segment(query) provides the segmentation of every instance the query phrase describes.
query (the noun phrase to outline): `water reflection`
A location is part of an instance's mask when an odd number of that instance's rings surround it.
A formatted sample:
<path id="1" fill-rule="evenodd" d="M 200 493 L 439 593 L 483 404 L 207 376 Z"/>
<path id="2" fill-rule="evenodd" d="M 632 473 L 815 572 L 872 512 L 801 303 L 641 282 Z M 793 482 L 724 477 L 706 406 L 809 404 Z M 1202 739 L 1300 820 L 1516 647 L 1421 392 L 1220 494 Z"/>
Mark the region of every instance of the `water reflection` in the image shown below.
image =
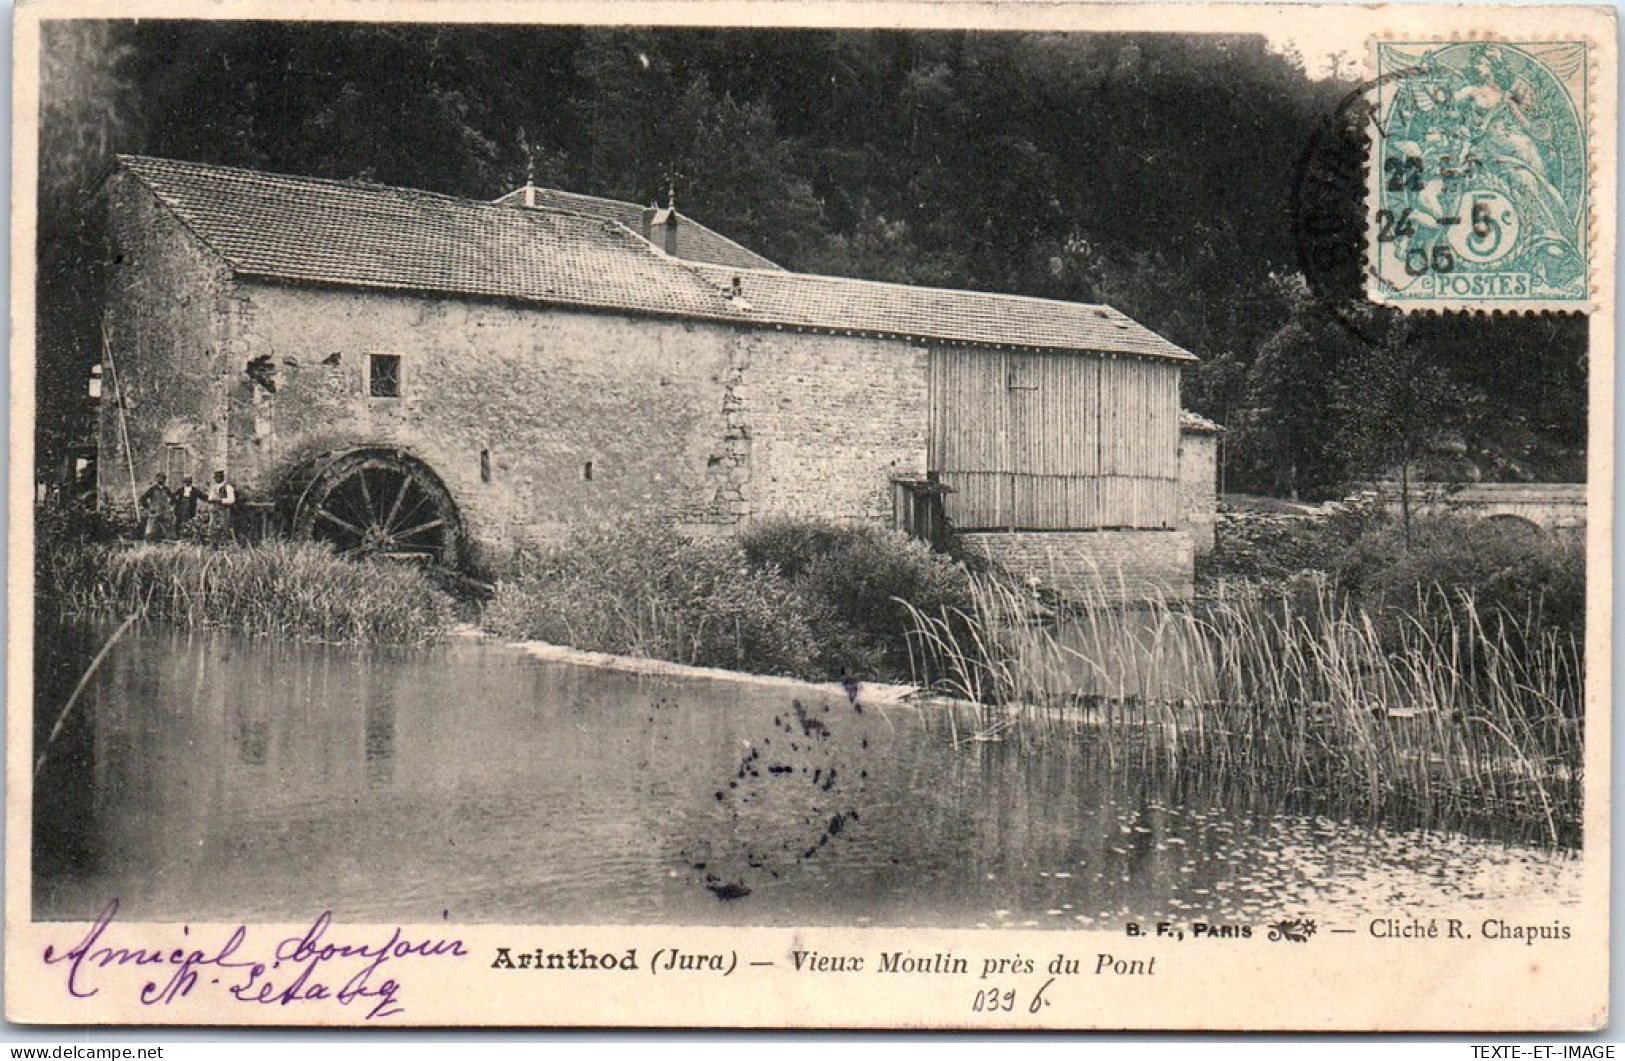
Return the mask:
<path id="1" fill-rule="evenodd" d="M 394 779 L 395 711 L 393 700 L 368 700 L 365 708 L 364 725 L 364 751 L 367 781 L 373 785 L 386 785 Z"/>
<path id="2" fill-rule="evenodd" d="M 1372 830 L 1341 821 L 1203 801 L 1154 773 L 1114 768 L 1085 744 L 956 743 L 912 707 L 850 702 L 839 690 L 802 692 L 703 680 L 653 679 L 543 662 L 502 646 L 468 641 L 417 651 L 356 650 L 147 629 L 121 642 L 50 754 L 36 794 L 36 916 L 84 919 L 117 894 L 131 918 L 304 917 L 324 907 L 346 920 L 437 919 L 473 921 L 1097 927 L 1150 916 L 1256 919 L 1333 911 L 1344 920 L 1387 904 L 1576 895 L 1575 867 L 1565 856 L 1442 834 Z M 99 642 L 72 631 L 58 645 L 87 659 Z M 64 684 L 41 682 L 42 716 Z"/>
<path id="3" fill-rule="evenodd" d="M 262 717 L 247 717 L 252 713 L 262 713 L 247 705 L 239 702 L 233 705 L 233 735 L 239 763 L 252 766 L 264 766 L 267 761 L 270 734 L 268 721 Z"/>

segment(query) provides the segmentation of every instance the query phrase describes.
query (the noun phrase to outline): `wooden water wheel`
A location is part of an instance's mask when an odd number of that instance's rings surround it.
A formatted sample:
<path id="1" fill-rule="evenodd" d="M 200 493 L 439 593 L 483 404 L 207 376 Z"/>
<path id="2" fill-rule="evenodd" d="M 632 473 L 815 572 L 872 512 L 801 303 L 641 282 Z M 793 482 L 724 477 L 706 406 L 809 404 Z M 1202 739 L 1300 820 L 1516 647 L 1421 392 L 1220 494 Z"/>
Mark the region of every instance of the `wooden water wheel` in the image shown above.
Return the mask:
<path id="1" fill-rule="evenodd" d="M 398 450 L 367 449 L 330 456 L 310 467 L 294 507 L 293 530 L 298 537 L 331 543 L 340 555 L 400 559 L 455 566 L 461 543 L 461 524 L 455 503 L 442 482 L 426 464 Z"/>

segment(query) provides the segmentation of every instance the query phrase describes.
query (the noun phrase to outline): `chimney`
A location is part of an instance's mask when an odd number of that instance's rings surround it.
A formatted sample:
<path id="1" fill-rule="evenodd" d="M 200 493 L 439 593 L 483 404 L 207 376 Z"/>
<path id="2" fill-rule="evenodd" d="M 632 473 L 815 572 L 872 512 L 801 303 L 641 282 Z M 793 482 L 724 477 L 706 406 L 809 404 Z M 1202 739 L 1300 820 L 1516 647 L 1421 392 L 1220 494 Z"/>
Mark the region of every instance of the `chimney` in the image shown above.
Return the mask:
<path id="1" fill-rule="evenodd" d="M 670 256 L 677 257 L 679 215 L 670 207 L 661 208 L 652 206 L 645 209 L 642 216 L 642 236 Z"/>

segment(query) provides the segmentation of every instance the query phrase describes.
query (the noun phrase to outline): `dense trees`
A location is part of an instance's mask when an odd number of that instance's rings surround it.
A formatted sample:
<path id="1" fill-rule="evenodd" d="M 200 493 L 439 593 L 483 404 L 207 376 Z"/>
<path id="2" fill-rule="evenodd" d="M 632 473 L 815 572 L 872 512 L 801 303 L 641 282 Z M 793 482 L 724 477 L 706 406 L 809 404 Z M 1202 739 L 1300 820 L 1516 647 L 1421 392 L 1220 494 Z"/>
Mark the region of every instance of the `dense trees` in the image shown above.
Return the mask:
<path id="1" fill-rule="evenodd" d="M 1228 445 L 1229 487 L 1317 495 L 1382 461 L 1371 449 L 1343 444 L 1359 432 L 1362 364 L 1378 365 L 1383 351 L 1351 330 L 1298 280 L 1291 190 L 1310 132 L 1349 86 L 1311 78 L 1259 38 L 617 28 L 358 25 L 144 21 L 58 25 L 47 32 L 41 157 L 41 412 L 65 413 L 96 347 L 82 304 L 96 244 L 69 238 L 113 149 L 400 185 L 492 199 L 526 180 L 642 202 L 675 196 L 682 210 L 792 268 L 1111 303 L 1204 358 L 1186 382 L 1186 403 L 1235 428 Z M 1582 461 L 1585 417 L 1584 322 L 1453 319 L 1433 322 L 1406 341 L 1468 401 L 1449 408 L 1452 459 L 1494 476 L 1577 475 Z"/>

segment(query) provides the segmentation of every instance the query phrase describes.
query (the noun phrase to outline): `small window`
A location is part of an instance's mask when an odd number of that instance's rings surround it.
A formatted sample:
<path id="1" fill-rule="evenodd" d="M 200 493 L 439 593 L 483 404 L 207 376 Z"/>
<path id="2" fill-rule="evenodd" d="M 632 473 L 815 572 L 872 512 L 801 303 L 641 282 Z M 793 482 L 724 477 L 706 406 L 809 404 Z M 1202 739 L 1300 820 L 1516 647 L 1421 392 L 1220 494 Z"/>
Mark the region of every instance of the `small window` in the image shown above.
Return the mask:
<path id="1" fill-rule="evenodd" d="M 175 443 L 164 443 L 161 461 L 161 470 L 165 472 L 172 489 L 178 489 L 184 477 L 192 474 L 196 459 L 187 446 Z"/>
<path id="2" fill-rule="evenodd" d="M 400 355 L 372 354 L 369 358 L 369 395 L 376 398 L 399 398 L 401 394 L 401 359 Z"/>

